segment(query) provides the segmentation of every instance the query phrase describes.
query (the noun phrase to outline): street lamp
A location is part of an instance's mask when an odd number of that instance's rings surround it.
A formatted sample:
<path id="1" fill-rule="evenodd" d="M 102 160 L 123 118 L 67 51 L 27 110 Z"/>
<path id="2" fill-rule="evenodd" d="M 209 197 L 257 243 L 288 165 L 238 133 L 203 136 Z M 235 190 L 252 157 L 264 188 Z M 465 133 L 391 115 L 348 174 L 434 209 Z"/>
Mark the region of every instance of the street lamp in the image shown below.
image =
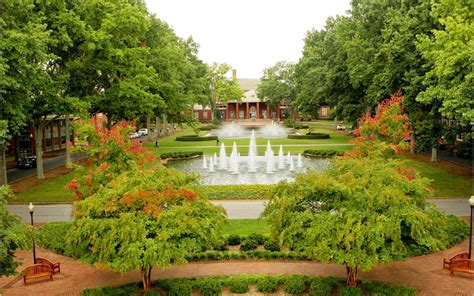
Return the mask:
<path id="1" fill-rule="evenodd" d="M 33 223 L 34 206 L 31 202 L 28 207 L 28 209 L 30 214 L 31 220 L 31 224 L 33 228 L 34 221 Z M 35 245 L 34 234 L 33 236 L 33 260 L 35 265 L 36 263 L 36 258 L 35 249 Z"/>
<path id="2" fill-rule="evenodd" d="M 472 246 L 473 224 L 472 218 L 473 219 L 474 201 L 474 196 L 471 196 L 469 200 L 468 199 L 468 203 L 470 207 L 471 212 L 470 213 L 470 227 L 469 244 L 469 254 L 468 259 L 471 259 L 472 250 Z"/>

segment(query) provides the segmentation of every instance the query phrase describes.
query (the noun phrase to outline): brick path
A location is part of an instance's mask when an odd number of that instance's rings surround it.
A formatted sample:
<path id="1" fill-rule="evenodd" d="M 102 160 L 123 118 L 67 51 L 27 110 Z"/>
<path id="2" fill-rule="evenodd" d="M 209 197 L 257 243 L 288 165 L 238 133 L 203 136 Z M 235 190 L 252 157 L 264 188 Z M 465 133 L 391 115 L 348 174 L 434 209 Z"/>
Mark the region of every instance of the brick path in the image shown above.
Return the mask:
<path id="1" fill-rule="evenodd" d="M 434 254 L 412 258 L 405 261 L 378 267 L 368 273 L 361 273 L 360 278 L 412 286 L 420 290 L 419 295 L 428 296 L 443 295 L 469 296 L 474 295 L 474 276 L 460 273 L 450 276 L 447 271 L 442 269 L 442 257 L 449 258 L 468 249 L 468 240 L 448 250 Z M 25 287 L 21 277 L 0 278 L 0 288 L 4 296 L 15 295 L 58 295 L 67 296 L 78 295 L 82 289 L 90 287 L 97 287 L 122 284 L 141 281 L 140 272 L 134 271 L 122 275 L 105 268 L 96 268 L 80 263 L 74 259 L 56 254 L 37 247 L 37 257 L 47 258 L 51 261 L 61 263 L 61 273 L 54 276 L 54 281 L 45 280 L 31 283 Z M 222 261 L 220 262 L 208 262 L 192 263 L 185 266 L 171 268 L 165 271 L 158 269 L 153 270 L 153 279 L 164 278 L 190 277 L 214 275 L 249 274 L 292 274 L 345 276 L 345 270 L 343 266 L 331 264 L 322 264 L 311 262 L 278 261 L 274 262 L 256 261 Z M 31 252 L 17 251 L 17 257 L 25 266 L 32 263 Z M 19 271 L 25 268 L 20 266 Z"/>

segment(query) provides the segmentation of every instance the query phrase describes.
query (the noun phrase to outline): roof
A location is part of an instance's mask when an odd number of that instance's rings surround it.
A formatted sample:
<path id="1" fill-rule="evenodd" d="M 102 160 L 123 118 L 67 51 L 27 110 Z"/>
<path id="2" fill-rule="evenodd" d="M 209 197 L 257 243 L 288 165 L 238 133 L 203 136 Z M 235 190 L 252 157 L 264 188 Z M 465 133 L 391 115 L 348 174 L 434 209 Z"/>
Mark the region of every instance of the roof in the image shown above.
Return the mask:
<path id="1" fill-rule="evenodd" d="M 241 89 L 245 92 L 251 90 L 256 90 L 258 85 L 260 84 L 260 79 L 237 79 Z"/>

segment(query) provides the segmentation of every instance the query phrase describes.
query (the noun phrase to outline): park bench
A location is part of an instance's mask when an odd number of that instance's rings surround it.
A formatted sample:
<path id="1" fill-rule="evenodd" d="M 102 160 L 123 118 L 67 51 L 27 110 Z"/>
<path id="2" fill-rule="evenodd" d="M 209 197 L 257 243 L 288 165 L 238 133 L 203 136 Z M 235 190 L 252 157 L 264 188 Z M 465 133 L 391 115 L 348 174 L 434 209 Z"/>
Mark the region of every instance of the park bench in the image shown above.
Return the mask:
<path id="1" fill-rule="evenodd" d="M 53 263 L 50 261 L 46 259 L 42 258 L 36 258 L 37 265 L 38 264 L 45 264 L 50 266 L 53 271 L 53 273 L 57 273 L 56 272 L 60 273 L 60 263 Z"/>
<path id="2" fill-rule="evenodd" d="M 459 259 L 468 259 L 469 255 L 468 253 L 463 253 L 456 255 L 450 259 L 443 258 L 443 268 L 448 269 L 449 269 L 452 261 Z"/>
<path id="3" fill-rule="evenodd" d="M 49 265 L 45 264 L 33 264 L 35 265 L 28 266 L 24 271 L 23 280 L 24 278 L 24 284 L 26 285 L 27 280 L 39 278 L 48 277 L 52 280 L 53 280 L 53 271 Z"/>
<path id="4" fill-rule="evenodd" d="M 450 269 L 450 275 L 452 275 L 454 271 L 455 272 L 460 272 L 474 274 L 474 260 L 466 259 L 457 259 L 453 261 L 450 264 L 449 271 Z"/>

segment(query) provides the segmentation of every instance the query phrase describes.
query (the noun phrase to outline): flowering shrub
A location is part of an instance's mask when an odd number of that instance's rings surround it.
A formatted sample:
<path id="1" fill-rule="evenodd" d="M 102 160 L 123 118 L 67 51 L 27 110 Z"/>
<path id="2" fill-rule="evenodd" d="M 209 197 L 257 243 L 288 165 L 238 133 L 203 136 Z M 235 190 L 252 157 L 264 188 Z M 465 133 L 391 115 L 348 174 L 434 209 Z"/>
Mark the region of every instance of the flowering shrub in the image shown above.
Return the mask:
<path id="1" fill-rule="evenodd" d="M 109 128 L 100 128 L 89 123 L 81 122 L 77 131 L 77 136 L 88 143 L 85 145 L 79 146 L 74 150 L 78 153 L 86 156 L 85 166 L 75 165 L 76 173 L 78 177 L 73 179 L 66 187 L 66 189 L 73 191 L 77 199 L 83 199 L 88 197 L 95 193 L 100 188 L 108 183 L 116 176 L 134 166 L 143 167 L 145 162 L 151 162 L 153 159 L 153 154 L 144 148 L 139 140 L 130 140 L 127 135 L 131 131 L 135 129 L 133 122 L 122 121 Z"/>
<path id="2" fill-rule="evenodd" d="M 356 147 L 353 152 L 348 154 L 349 157 L 353 157 L 376 156 L 386 158 L 402 152 L 408 149 L 407 141 L 413 132 L 411 128 L 411 123 L 408 119 L 408 115 L 404 113 L 403 104 L 403 98 L 402 93 L 398 92 L 390 98 L 381 102 L 378 107 L 375 117 L 368 114 L 363 115 L 359 120 L 359 128 L 354 130 L 354 134 L 358 137 L 355 139 Z"/>

